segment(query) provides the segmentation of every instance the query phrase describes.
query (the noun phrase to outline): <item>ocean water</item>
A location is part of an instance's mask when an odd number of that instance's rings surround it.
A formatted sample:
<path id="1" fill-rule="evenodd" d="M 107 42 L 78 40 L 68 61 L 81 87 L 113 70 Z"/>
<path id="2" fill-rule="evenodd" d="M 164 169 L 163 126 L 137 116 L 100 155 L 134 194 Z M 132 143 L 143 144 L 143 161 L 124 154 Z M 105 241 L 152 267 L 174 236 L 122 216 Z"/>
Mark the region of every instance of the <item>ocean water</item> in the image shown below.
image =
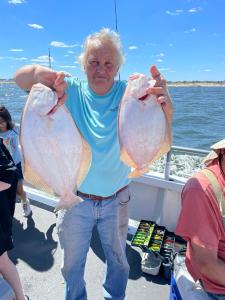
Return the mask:
<path id="1" fill-rule="evenodd" d="M 173 134 L 173 145 L 177 146 L 203 149 L 209 151 L 211 145 L 220 140 L 225 138 L 225 87 L 205 87 L 198 86 L 194 87 L 169 87 L 170 92 L 174 107 Z M 27 95 L 13 83 L 4 83 L 0 85 L 0 104 L 5 105 L 9 110 L 13 118 L 14 122 L 20 122 L 21 114 Z M 201 167 L 201 156 L 193 156 L 175 153 L 172 157 L 171 174 L 182 175 L 187 178 L 192 172 Z M 158 171 L 162 171 L 164 163 L 161 159 L 153 165 L 152 169 Z"/>

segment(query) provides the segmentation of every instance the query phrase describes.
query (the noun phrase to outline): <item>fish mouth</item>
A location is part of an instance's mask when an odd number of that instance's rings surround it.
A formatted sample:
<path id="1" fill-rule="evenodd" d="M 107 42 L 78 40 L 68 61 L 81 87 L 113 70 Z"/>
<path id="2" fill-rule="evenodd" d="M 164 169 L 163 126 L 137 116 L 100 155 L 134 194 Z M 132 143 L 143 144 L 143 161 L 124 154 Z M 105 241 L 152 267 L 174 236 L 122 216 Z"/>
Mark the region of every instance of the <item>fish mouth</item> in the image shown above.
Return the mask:
<path id="1" fill-rule="evenodd" d="M 142 101 L 146 99 L 148 96 L 148 94 L 144 94 L 143 96 L 138 98 L 138 100 Z"/>
<path id="2" fill-rule="evenodd" d="M 48 116 L 52 114 L 54 110 L 57 106 L 57 104 L 54 106 L 53 106 L 47 114 Z"/>

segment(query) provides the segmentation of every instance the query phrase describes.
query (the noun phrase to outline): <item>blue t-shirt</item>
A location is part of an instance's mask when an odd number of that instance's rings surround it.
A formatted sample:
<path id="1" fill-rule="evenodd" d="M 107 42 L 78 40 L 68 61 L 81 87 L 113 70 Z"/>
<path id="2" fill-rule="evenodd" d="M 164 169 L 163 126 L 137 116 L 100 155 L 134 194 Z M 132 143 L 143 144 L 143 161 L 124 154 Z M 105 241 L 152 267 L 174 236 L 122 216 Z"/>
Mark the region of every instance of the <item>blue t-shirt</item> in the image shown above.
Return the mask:
<path id="1" fill-rule="evenodd" d="M 87 81 L 81 81 L 76 78 L 70 77 L 66 79 L 68 86 L 66 91 L 67 95 L 66 105 L 70 112 L 77 126 L 85 139 L 90 145 L 92 152 L 92 162 L 88 173 L 79 189 L 82 192 L 102 196 L 107 196 L 111 195 L 130 182 L 127 176 L 131 169 L 120 160 L 120 148 L 118 136 L 117 125 L 118 108 L 126 86 L 126 81 L 115 81 L 110 91 L 104 95 L 98 95 L 92 91 L 88 85 Z"/>
<path id="2" fill-rule="evenodd" d="M 0 132 L 0 138 L 2 138 L 4 144 L 10 153 L 12 157 L 15 164 L 19 164 L 17 163 L 21 162 L 21 154 L 18 143 L 18 130 L 15 128 L 11 129 L 13 130 L 8 130 L 4 132 Z"/>

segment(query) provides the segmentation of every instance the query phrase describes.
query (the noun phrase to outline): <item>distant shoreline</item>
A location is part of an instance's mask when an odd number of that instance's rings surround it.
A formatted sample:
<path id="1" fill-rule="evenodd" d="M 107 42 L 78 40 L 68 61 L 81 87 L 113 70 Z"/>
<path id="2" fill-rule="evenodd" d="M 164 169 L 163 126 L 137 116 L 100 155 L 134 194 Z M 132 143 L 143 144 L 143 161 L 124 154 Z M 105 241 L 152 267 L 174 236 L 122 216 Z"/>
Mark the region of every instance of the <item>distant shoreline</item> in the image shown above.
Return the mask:
<path id="1" fill-rule="evenodd" d="M 225 87 L 225 82 L 194 82 L 195 83 L 191 82 L 168 82 L 167 85 L 169 87 Z"/>
<path id="2" fill-rule="evenodd" d="M 225 81 L 182 81 L 174 82 L 168 81 L 167 83 L 168 87 L 225 87 Z M 0 79 L 0 84 L 15 84 L 15 81 L 12 79 Z"/>

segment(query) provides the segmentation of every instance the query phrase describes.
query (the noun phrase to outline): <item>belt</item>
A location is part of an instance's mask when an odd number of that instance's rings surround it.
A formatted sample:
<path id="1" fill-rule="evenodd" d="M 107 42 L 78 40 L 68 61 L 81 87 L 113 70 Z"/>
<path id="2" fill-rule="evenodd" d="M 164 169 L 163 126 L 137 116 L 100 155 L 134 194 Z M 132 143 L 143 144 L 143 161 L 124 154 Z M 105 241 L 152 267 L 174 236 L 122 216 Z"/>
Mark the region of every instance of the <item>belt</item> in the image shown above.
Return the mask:
<path id="1" fill-rule="evenodd" d="M 118 196 L 117 195 L 128 187 L 128 185 L 125 186 L 117 191 L 117 192 L 112 195 L 106 197 L 100 196 L 89 194 L 84 193 L 80 191 L 77 191 L 77 195 L 79 196 L 83 196 L 82 197 L 90 199 L 94 201 L 103 200 L 108 199 L 114 196 Z"/>

